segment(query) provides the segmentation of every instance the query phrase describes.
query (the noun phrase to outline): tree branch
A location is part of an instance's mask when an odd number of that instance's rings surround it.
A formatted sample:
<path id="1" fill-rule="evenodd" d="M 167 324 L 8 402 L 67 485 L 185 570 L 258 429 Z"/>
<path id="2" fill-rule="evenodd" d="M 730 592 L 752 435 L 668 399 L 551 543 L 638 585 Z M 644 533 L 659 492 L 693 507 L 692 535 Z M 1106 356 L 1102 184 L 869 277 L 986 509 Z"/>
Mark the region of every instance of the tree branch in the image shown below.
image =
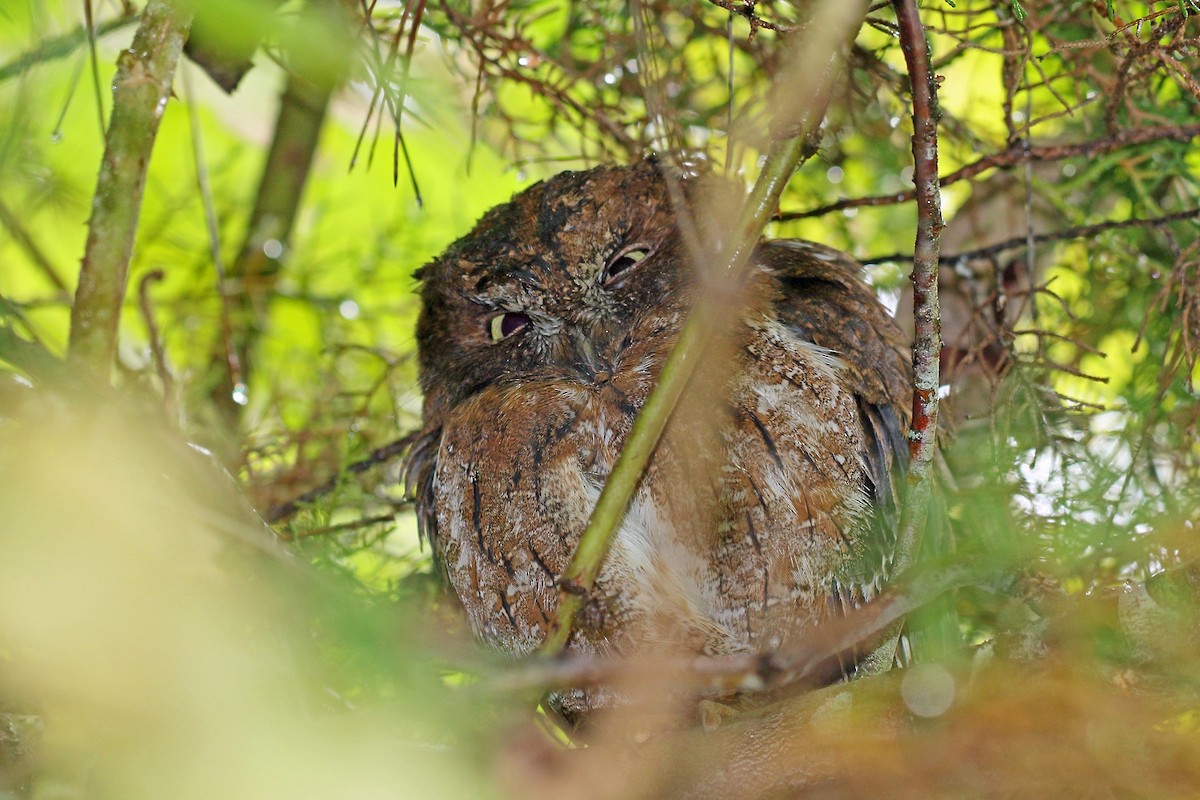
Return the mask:
<path id="1" fill-rule="evenodd" d="M 765 29 L 780 33 L 789 33 L 803 29 L 803 25 L 791 25 L 772 22 L 759 16 L 755 12 L 757 0 L 750 2 L 743 1 L 739 4 L 730 0 L 709 0 L 709 2 L 721 8 L 747 20 L 750 25 L 750 39 L 753 40 L 759 29 Z"/>
<path id="2" fill-rule="evenodd" d="M 621 678 L 641 674 L 671 674 L 692 687 L 722 696 L 735 691 L 763 692 L 797 684 L 822 672 L 832 661 L 840 672 L 839 655 L 868 651 L 892 631 L 893 625 L 914 611 L 928 605 L 948 591 L 979 581 L 981 573 L 978 566 L 958 563 L 900 578 L 871 601 L 839 618 L 832 619 L 798 637 L 786 648 L 777 652 L 713 656 L 638 656 L 634 658 L 602 658 L 575 656 L 560 659 L 526 661 L 483 685 L 489 692 L 517 694 L 525 691 L 619 683 Z"/>
<path id="3" fill-rule="evenodd" d="M 121 53 L 113 86 L 114 104 L 98 179 L 77 292 L 71 314 L 69 360 L 107 377 L 115 353 L 120 314 L 127 287 L 128 273 L 148 167 L 161 116 L 170 95 L 173 75 L 189 26 L 189 16 L 169 0 L 150 0 L 144 11 L 131 47 Z"/>
<path id="4" fill-rule="evenodd" d="M 914 326 L 913 359 L 914 383 L 911 426 L 908 434 L 910 454 L 907 491 L 900 521 L 894 567 L 901 572 L 911 564 L 919 548 L 932 494 L 932 466 L 936 443 L 941 342 L 938 279 L 940 236 L 943 225 L 938 174 L 937 104 L 936 87 L 931 69 L 929 48 L 915 0 L 894 0 L 901 45 L 911 82 L 914 128 L 913 141 L 915 194 L 917 199 L 917 232 L 911 278 L 914 286 Z"/>
<path id="5" fill-rule="evenodd" d="M 15 242 L 26 254 L 30 260 L 43 274 L 64 297 L 68 294 L 69 290 L 65 282 L 44 252 L 35 241 L 20 219 L 4 202 L 0 200 L 0 226 L 4 227 Z"/>
<path id="6" fill-rule="evenodd" d="M 232 351 L 223 340 L 214 349 L 213 363 L 224 367 L 213 396 L 218 408 L 233 429 L 236 425 L 251 370 L 250 356 L 261 333 L 268 303 L 276 285 L 318 142 L 333 86 L 325 81 L 314 82 L 305 76 L 290 71 L 280 104 L 273 135 L 242 245 L 228 275 L 232 286 L 223 287 L 221 293 L 229 303 L 228 313 L 233 340 Z"/>
<path id="7" fill-rule="evenodd" d="M 160 334 L 149 295 L 150 285 L 162 282 L 166 273 L 161 269 L 155 269 L 144 276 L 139 284 L 138 291 L 139 306 L 147 331 L 153 364 L 160 381 L 168 418 L 172 419 L 176 416 L 177 408 L 175 389 L 171 374 L 168 368 Z"/>
<path id="8" fill-rule="evenodd" d="M 344 79 L 358 26 L 351 16 L 349 0 L 324 0 L 308 4 L 296 18 L 295 29 L 285 38 L 288 48 L 288 72 L 272 138 L 242 245 L 229 271 L 229 284 L 221 293 L 227 300 L 234 347 L 230 353 L 222 340 L 212 348 L 214 362 L 223 365 L 223 371 L 209 380 L 214 402 L 231 429 L 236 429 L 253 369 L 251 358 L 263 329 L 283 265 L 289 256 L 290 239 L 333 91 Z"/>
<path id="9" fill-rule="evenodd" d="M 302 530 L 295 533 L 277 533 L 278 538 L 283 541 L 288 542 L 303 538 L 334 534 L 387 523 L 394 523 L 396 518 L 395 512 L 375 515 L 340 523 L 325 526 Z"/>

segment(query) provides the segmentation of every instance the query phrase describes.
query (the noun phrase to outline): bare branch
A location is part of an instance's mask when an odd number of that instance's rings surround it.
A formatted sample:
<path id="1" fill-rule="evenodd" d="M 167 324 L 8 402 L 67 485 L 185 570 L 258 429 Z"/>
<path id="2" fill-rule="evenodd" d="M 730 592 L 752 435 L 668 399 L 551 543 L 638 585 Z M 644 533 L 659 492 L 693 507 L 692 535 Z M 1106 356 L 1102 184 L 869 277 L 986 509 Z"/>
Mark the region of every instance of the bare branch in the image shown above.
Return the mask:
<path id="1" fill-rule="evenodd" d="M 929 49 L 915 0 L 895 0 L 894 5 L 900 30 L 900 40 L 910 78 L 912 92 L 914 179 L 917 202 L 917 235 L 914 250 L 914 268 L 911 276 L 914 287 L 914 326 L 913 359 L 914 383 L 911 426 L 909 432 L 910 457 L 907 494 L 904 504 L 894 562 L 898 570 L 905 570 L 916 556 L 932 495 L 932 466 L 936 443 L 941 342 L 938 279 L 940 235 L 943 226 L 938 171 L 937 109 L 936 86 L 930 67 Z"/>
<path id="2" fill-rule="evenodd" d="M 26 254 L 30 260 L 57 289 L 65 296 L 69 291 L 67 285 L 45 253 L 34 240 L 22 221 L 4 202 L 0 201 L 0 226 L 4 227 L 13 239 Z"/>
<path id="3" fill-rule="evenodd" d="M 1111 221 L 1069 228 L 1060 231 L 1034 235 L 1033 242 L 1042 243 L 1092 237 L 1108 231 L 1130 228 L 1156 228 L 1170 223 L 1200 218 L 1200 209 L 1191 209 L 1158 217 Z M 1009 250 L 1026 246 L 1029 239 L 1023 235 L 981 248 L 941 256 L 942 261 L 948 262 L 973 260 L 992 257 Z M 865 265 L 898 262 L 912 262 L 912 254 L 894 253 L 889 255 L 873 256 L 860 261 Z"/>
<path id="4" fill-rule="evenodd" d="M 293 541 L 297 539 L 340 533 L 388 523 L 395 523 L 395 513 L 388 513 L 371 516 L 340 523 L 298 531 L 294 534 L 284 533 L 277 534 L 282 541 Z"/>
<path id="5" fill-rule="evenodd" d="M 737 3 L 730 0 L 708 0 L 713 4 L 747 20 L 750 24 L 750 36 L 752 40 L 760 28 L 782 33 L 788 33 L 803 29 L 804 26 L 774 23 L 759 16 L 755 13 L 756 2 L 745 2 Z"/>
<path id="6" fill-rule="evenodd" d="M 1027 148 L 1023 141 L 1015 141 L 1005 150 L 981 158 L 941 178 L 939 186 L 944 187 L 965 180 L 969 180 L 990 169 L 1006 169 L 1028 162 L 1046 162 L 1078 157 L 1086 158 L 1149 142 L 1166 141 L 1187 142 L 1200 134 L 1200 124 L 1174 126 L 1157 126 L 1121 131 L 1111 135 L 1083 142 Z M 822 216 L 847 209 L 891 205 L 911 201 L 916 198 L 916 189 L 911 189 L 899 193 L 845 199 L 806 211 L 781 213 L 775 219 L 779 221 L 788 221 Z"/>
<path id="7" fill-rule="evenodd" d="M 172 377 L 166 363 L 165 355 L 158 326 L 155 319 L 149 295 L 150 285 L 163 281 L 165 274 L 163 270 L 155 269 L 145 275 L 140 282 L 138 288 L 138 301 L 144 324 L 146 325 L 153 363 L 162 385 L 162 389 L 169 415 L 174 416 L 176 407 L 175 394 Z"/>
<path id="8" fill-rule="evenodd" d="M 571 656 L 555 660 L 530 660 L 483 685 L 489 692 L 506 693 L 617 683 L 624 675 L 672 673 L 695 689 L 721 696 L 736 691 L 769 691 L 797 684 L 820 674 L 832 664 L 840 670 L 838 658 L 844 654 L 871 650 L 881 637 L 888 635 L 896 622 L 953 589 L 979 581 L 979 569 L 958 563 L 896 580 L 884 592 L 866 604 L 795 638 L 787 648 L 773 653 L 718 656 L 648 656 L 640 653 L 635 659 Z"/>
<path id="9" fill-rule="evenodd" d="M 214 362 L 223 366 L 212 398 L 232 428 L 236 426 L 252 366 L 250 357 L 261 331 L 269 302 L 278 279 L 325 117 L 333 87 L 330 81 L 290 71 L 281 101 L 274 131 L 243 242 L 229 272 L 230 284 L 219 293 L 230 303 L 228 311 L 233 347 L 229 348 L 223 338 L 213 349 Z"/>

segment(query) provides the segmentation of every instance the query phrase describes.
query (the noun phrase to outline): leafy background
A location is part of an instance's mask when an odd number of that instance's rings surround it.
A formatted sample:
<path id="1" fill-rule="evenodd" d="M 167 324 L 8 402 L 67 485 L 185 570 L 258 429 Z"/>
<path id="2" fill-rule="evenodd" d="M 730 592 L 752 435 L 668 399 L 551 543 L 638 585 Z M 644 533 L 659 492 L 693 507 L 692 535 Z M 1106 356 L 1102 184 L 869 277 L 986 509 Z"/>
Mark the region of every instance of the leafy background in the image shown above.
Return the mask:
<path id="1" fill-rule="evenodd" d="M 702 152 L 715 167 L 752 181 L 763 150 L 779 53 L 810 17 L 813 3 L 536 2 L 350 4 L 255 1 L 196 4 L 197 26 L 218 43 L 261 32 L 253 66 L 231 96 L 184 58 L 154 148 L 124 309 L 114 394 L 75 387 L 61 365 L 118 58 L 137 24 L 135 4 L 13 1 L 0 6 L 0 418 L 4 520 L 0 574 L 0 760 L 9 793 L 108 796 L 555 793 L 553 739 L 527 727 L 527 698 L 480 688 L 499 667 L 464 640 L 453 613 L 430 586 L 394 453 L 383 449 L 420 423 L 413 348 L 415 270 L 517 189 L 557 171 L 669 149 Z M 1108 606 L 1113 588 L 1194 559 L 1197 516 L 1198 174 L 1197 10 L 1190 2 L 930 2 L 922 6 L 940 84 L 942 175 L 983 161 L 984 170 L 944 186 L 945 412 L 935 558 L 981 559 L 989 574 L 936 612 L 964 643 L 943 656 L 953 675 L 970 653 L 1021 650 L 1012 643 L 1063 609 L 1069 632 L 1038 639 L 1069 668 L 1032 678 L 1005 659 L 983 678 L 996 703 L 965 693 L 941 724 L 887 744 L 915 797 L 963 785 L 995 788 L 994 772 L 919 770 L 936 746 L 965 753 L 989 725 L 1012 749 L 978 761 L 1026 766 L 1017 796 L 1078 780 L 1159 797 L 1194 788 L 1194 679 L 1194 614 L 1155 621 L 1141 639 L 1093 609 Z M 868 262 L 868 277 L 904 318 L 914 204 L 888 200 L 911 187 L 907 80 L 888 3 L 874 5 L 850 52 L 815 155 L 793 179 L 771 233 L 826 242 Z M 221 307 L 240 291 L 236 274 L 221 285 L 205 214 L 212 209 L 223 269 L 232 270 L 244 241 L 286 80 L 337 81 L 290 238 L 282 243 L 239 402 L 226 390 Z M 1040 703 L 1095 730 L 1073 761 L 1062 729 L 1059 772 L 1034 760 L 1041 739 L 1016 727 Z M 654 795 L 668 777 L 583 780 L 596 765 L 568 760 L 565 774 L 599 796 Z M 844 762 L 847 797 L 878 790 L 854 766 L 880 752 L 861 746 Z M 223 481 L 181 441 L 204 445 L 233 477 Z M 1136 739 L 1129 775 L 1099 769 Z M 1108 698 L 1114 687 L 1150 693 L 1151 704 Z M 1053 237 L 1086 225 L 1094 228 L 1025 248 L 1027 231 Z M 838 738 L 821 727 L 805 732 L 817 750 Z M 332 481 L 332 488 L 280 513 L 280 506 Z M 83 22 L 87 11 L 100 31 L 93 56 Z M 271 519 L 278 542 L 255 522 L 250 506 Z"/>

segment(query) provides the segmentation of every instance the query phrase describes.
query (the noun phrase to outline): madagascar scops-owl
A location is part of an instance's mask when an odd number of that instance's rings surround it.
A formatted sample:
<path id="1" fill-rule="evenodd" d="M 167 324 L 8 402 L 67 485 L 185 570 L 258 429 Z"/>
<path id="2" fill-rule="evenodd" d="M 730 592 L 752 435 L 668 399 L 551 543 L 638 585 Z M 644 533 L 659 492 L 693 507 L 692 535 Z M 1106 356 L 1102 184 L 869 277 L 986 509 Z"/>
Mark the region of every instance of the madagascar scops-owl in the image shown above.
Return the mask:
<path id="1" fill-rule="evenodd" d="M 546 635 L 556 604 L 557 585 L 628 433 L 675 342 L 700 286 L 671 197 L 691 204 L 703 179 L 680 177 L 681 191 L 672 193 L 657 161 L 565 173 L 533 186 L 485 215 L 472 232 L 420 270 L 423 306 L 418 325 L 420 376 L 425 395 L 423 432 L 409 462 L 420 522 L 444 578 L 460 600 L 475 633 L 495 647 L 521 655 L 535 649 Z M 861 266 L 837 251 L 802 241 L 762 241 L 755 251 L 732 333 L 717 362 L 702 367 L 657 448 L 604 563 L 593 596 L 568 645 L 578 654 L 627 655 L 661 647 L 713 655 L 771 650 L 870 596 L 887 572 L 891 541 L 886 518 L 906 449 L 902 432 L 909 366 L 899 330 L 860 277 Z M 558 702 L 569 717 L 601 702 L 596 692 L 560 694 Z"/>

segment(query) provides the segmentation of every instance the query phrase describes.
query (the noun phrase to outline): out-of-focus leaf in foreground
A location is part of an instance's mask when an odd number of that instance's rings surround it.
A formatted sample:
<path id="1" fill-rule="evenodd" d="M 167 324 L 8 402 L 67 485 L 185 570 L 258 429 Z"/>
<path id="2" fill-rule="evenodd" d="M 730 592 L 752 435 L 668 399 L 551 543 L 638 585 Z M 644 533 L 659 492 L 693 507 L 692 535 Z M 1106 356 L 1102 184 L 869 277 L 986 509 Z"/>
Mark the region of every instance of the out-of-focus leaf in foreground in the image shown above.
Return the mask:
<path id="1" fill-rule="evenodd" d="M 343 587 L 328 585 L 276 547 L 209 459 L 147 421 L 146 410 L 107 398 L 103 407 L 39 392 L 32 413 L 0 420 L 0 694 L 8 710 L 41 718 L 35 795 L 125 798 L 204 797 L 480 797 L 473 771 L 442 744 L 455 719 L 415 634 L 395 609 L 369 608 Z"/>

